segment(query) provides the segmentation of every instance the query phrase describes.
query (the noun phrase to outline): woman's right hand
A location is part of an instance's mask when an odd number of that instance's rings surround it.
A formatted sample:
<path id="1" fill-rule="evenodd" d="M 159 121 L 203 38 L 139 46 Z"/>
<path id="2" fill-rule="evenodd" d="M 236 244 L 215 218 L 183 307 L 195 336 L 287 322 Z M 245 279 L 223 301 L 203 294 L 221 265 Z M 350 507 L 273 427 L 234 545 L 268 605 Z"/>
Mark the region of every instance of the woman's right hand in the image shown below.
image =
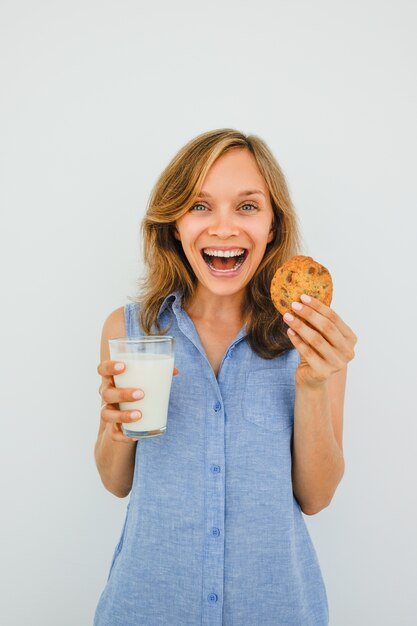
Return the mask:
<path id="1" fill-rule="evenodd" d="M 122 424 L 135 422 L 142 417 L 141 411 L 137 409 L 127 410 L 120 410 L 119 405 L 120 402 L 135 402 L 144 397 L 144 393 L 142 389 L 138 388 L 117 388 L 114 383 L 114 375 L 121 374 L 125 369 L 125 363 L 122 369 L 116 369 L 115 365 L 121 362 L 110 360 L 105 360 L 98 364 L 97 370 L 98 374 L 102 376 L 102 383 L 98 389 L 102 399 L 101 418 L 114 441 L 128 443 L 137 442 L 138 439 L 125 436 L 122 429 Z M 173 376 L 177 375 L 178 369 L 174 367 Z M 136 392 L 140 393 L 139 398 L 132 395 Z"/>
<path id="2" fill-rule="evenodd" d="M 119 410 L 119 402 L 135 402 L 144 397 L 144 393 L 142 389 L 138 388 L 117 388 L 114 383 L 114 375 L 122 373 L 125 369 L 125 363 L 122 369 L 116 369 L 116 365 L 120 361 L 108 360 L 104 360 L 98 365 L 97 370 L 98 374 L 101 375 L 103 380 L 99 390 L 102 399 L 101 418 L 106 425 L 112 440 L 119 442 L 130 443 L 135 443 L 137 439 L 125 436 L 122 429 L 122 424 L 135 422 L 142 417 L 141 411 L 137 409 L 127 410 Z M 137 397 L 132 396 L 136 391 L 141 395 Z"/>

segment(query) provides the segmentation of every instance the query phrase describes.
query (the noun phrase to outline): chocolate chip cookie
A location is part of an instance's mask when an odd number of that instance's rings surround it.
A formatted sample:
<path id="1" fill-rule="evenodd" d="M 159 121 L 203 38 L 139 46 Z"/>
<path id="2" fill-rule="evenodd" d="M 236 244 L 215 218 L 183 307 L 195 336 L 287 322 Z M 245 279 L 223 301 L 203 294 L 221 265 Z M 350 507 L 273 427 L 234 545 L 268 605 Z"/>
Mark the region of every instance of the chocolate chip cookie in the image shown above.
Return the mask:
<path id="1" fill-rule="evenodd" d="M 329 306 L 332 300 L 333 288 L 332 278 L 328 270 L 309 256 L 294 256 L 277 269 L 272 280 L 270 289 L 272 300 L 276 308 L 283 316 L 285 312 L 291 311 L 291 303 L 294 301 L 299 301 L 302 293 L 310 295 Z"/>

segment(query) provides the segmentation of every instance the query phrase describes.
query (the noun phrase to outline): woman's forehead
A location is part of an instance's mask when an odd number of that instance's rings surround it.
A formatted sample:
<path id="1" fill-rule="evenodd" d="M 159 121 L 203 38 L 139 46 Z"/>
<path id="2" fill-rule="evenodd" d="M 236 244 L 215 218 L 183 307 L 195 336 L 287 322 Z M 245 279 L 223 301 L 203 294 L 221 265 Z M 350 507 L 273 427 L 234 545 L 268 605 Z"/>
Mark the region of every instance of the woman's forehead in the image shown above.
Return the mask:
<path id="1" fill-rule="evenodd" d="M 258 189 L 265 191 L 266 187 L 266 183 L 260 171 L 253 155 L 247 149 L 232 149 L 219 156 L 209 169 L 202 184 L 202 191 L 206 191 L 209 193 L 220 184 L 224 184 L 229 183 L 243 191 L 247 189 Z"/>

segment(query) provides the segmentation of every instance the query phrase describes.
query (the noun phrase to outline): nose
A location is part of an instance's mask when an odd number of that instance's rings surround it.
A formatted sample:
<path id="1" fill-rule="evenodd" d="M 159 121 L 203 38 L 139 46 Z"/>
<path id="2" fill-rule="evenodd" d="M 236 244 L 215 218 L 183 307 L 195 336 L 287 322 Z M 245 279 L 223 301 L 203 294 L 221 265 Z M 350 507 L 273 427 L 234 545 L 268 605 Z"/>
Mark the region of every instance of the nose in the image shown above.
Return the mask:
<path id="1" fill-rule="evenodd" d="M 207 231 L 209 235 L 216 236 L 220 239 L 227 239 L 232 236 L 236 236 L 239 235 L 239 228 L 234 218 L 234 215 L 227 211 L 219 211 L 213 214 L 211 222 L 208 227 Z"/>

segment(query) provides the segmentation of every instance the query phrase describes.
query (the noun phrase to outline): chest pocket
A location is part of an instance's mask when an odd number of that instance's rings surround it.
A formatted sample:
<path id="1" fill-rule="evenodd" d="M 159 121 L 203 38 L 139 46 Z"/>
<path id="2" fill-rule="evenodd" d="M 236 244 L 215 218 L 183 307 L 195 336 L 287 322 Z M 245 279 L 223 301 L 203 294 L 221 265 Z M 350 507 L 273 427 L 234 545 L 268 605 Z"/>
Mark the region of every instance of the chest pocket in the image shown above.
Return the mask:
<path id="1" fill-rule="evenodd" d="M 279 370 L 273 369 L 261 369 L 249 374 L 246 381 L 245 390 L 243 394 L 243 414 L 244 418 L 261 428 L 274 432 L 277 432 L 293 426 L 295 391 L 295 387 L 293 383 L 280 379 L 280 374 Z"/>

